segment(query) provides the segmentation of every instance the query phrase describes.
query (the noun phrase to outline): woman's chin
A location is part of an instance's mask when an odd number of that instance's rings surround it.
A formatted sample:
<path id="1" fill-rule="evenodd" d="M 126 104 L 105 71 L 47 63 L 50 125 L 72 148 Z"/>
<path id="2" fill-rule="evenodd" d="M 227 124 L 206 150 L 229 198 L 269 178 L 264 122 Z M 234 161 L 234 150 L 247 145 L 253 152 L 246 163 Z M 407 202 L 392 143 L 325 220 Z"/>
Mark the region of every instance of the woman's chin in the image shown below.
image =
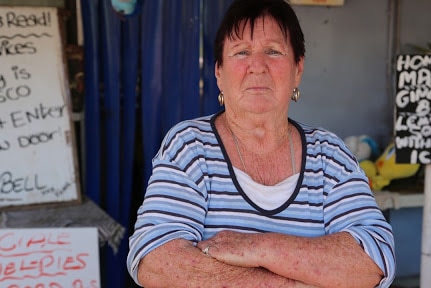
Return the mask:
<path id="1" fill-rule="evenodd" d="M 262 114 L 263 113 L 273 112 L 279 109 L 280 109 L 280 104 L 273 101 L 271 101 L 265 98 L 259 97 L 250 97 L 243 105 L 244 110 L 248 111 L 252 113 Z"/>

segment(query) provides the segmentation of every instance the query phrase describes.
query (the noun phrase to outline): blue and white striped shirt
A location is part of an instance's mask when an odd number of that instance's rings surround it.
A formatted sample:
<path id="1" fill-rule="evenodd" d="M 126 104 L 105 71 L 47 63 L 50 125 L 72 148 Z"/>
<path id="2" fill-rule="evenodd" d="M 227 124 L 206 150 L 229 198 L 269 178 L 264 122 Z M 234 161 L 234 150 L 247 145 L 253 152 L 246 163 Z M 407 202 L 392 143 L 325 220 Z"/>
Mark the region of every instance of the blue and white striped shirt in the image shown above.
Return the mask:
<path id="1" fill-rule="evenodd" d="M 303 144 L 302 165 L 298 182 L 294 192 L 290 198 L 273 210 L 264 210 L 251 201 L 241 189 L 214 123 L 218 114 L 181 122 L 173 127 L 167 134 L 158 153 L 153 160 L 153 173 L 149 181 L 144 201 L 138 211 L 134 234 L 129 239 L 130 248 L 127 263 L 130 274 L 137 282 L 137 269 L 140 259 L 154 249 L 173 239 L 181 238 L 196 242 L 212 237 L 218 232 L 228 229 L 246 233 L 261 232 L 273 232 L 306 237 L 317 237 L 343 231 L 349 232 L 386 275 L 378 287 L 388 287 L 395 276 L 395 264 L 394 241 L 391 227 L 384 218 L 374 199 L 366 177 L 352 153 L 348 150 L 342 140 L 332 133 L 320 128 L 313 128 L 295 121 L 289 120 L 300 132 Z"/>

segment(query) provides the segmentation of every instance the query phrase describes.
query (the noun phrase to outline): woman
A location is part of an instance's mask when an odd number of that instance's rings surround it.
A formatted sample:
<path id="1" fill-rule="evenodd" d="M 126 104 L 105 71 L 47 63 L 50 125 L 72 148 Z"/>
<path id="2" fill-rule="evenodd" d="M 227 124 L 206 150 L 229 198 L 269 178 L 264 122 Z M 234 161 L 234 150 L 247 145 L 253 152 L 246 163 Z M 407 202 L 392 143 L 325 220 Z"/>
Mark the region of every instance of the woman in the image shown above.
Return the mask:
<path id="1" fill-rule="evenodd" d="M 287 118 L 290 100 L 298 100 L 300 83 L 304 65 L 304 38 L 296 16 L 289 4 L 283 0 L 237 0 L 231 5 L 222 22 L 215 41 L 215 73 L 220 91 L 219 100 L 226 109 L 215 115 L 178 123 L 166 136 L 158 153 L 153 160 L 153 174 L 149 182 L 144 202 L 139 210 L 134 234 L 130 239 L 128 268 L 135 281 L 146 287 L 388 287 L 394 278 L 394 246 L 391 228 L 376 205 L 367 181 L 356 160 L 339 138 L 327 131 L 310 127 Z"/>

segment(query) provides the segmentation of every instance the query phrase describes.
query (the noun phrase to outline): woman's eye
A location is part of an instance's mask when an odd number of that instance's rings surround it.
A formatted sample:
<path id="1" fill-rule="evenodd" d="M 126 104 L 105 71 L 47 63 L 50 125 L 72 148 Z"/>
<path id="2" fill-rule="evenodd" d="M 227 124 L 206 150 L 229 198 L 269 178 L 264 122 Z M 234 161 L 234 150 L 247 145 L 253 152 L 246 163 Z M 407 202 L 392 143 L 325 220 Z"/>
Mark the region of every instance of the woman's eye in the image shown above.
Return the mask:
<path id="1" fill-rule="evenodd" d="M 235 53 L 236 56 L 246 56 L 250 55 L 249 51 L 245 50 L 241 50 L 241 51 Z"/>
<path id="2" fill-rule="evenodd" d="M 234 52 L 230 55 L 228 56 L 232 57 L 243 58 L 250 56 L 254 53 L 261 53 L 259 52 L 253 52 L 249 50 L 245 49 L 246 50 L 241 50 Z M 264 49 L 262 52 L 264 55 L 272 57 L 276 57 L 286 55 L 280 51 L 275 49 L 270 48 L 268 49 Z"/>
<path id="3" fill-rule="evenodd" d="M 273 49 L 267 49 L 266 51 L 265 49 L 265 54 L 269 56 L 277 56 L 284 55 L 283 53 L 277 50 Z"/>

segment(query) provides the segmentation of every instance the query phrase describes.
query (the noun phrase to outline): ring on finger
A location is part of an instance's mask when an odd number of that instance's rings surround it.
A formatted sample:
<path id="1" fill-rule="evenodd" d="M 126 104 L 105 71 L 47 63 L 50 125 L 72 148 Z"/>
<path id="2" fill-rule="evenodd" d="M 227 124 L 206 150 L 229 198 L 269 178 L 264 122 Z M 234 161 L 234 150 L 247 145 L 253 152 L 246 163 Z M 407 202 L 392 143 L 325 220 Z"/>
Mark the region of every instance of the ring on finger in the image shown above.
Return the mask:
<path id="1" fill-rule="evenodd" d="M 209 250 L 211 246 L 207 246 L 202 250 L 205 255 L 208 256 L 212 256 L 209 254 Z"/>

